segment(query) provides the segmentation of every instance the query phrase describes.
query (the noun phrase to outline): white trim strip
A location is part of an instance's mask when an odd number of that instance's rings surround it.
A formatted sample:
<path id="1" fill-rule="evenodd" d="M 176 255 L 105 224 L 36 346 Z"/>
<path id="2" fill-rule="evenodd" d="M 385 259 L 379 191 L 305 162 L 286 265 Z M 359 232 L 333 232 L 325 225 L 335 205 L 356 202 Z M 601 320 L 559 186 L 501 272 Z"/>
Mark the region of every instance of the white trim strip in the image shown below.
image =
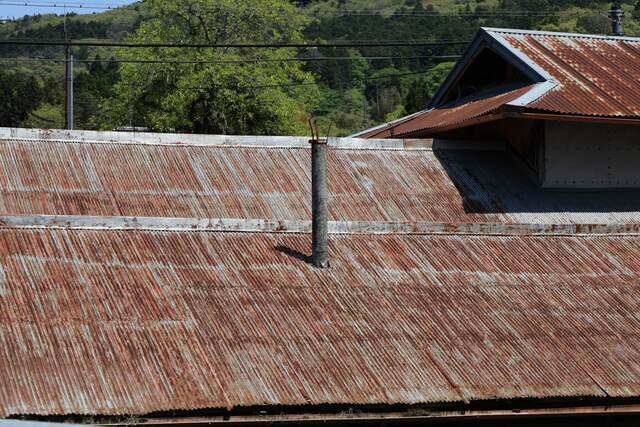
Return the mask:
<path id="1" fill-rule="evenodd" d="M 310 149 L 309 138 L 305 137 L 273 136 L 242 136 L 130 133 L 83 131 L 68 131 L 64 130 L 56 131 L 32 129 L 0 128 L 0 141 L 50 142 L 76 144 L 112 144 L 184 147 L 239 148 Z M 328 143 L 333 149 L 350 150 L 426 151 L 447 149 L 484 150 L 504 150 L 505 144 L 500 142 L 489 143 L 466 140 L 422 139 L 371 139 L 349 138 L 329 138 Z"/>
<path id="2" fill-rule="evenodd" d="M 528 35 L 551 36 L 561 37 L 582 38 L 616 40 L 634 42 L 640 42 L 640 37 L 620 36 L 599 35 L 593 34 L 570 33 L 564 32 L 539 31 L 533 30 L 512 29 L 488 27 L 483 27 L 484 30 L 490 32 L 510 34 L 524 34 Z"/>
<path id="3" fill-rule="evenodd" d="M 268 148 L 309 148 L 309 137 L 301 136 L 244 136 L 222 135 L 172 134 L 137 132 L 110 132 L 75 130 L 30 129 L 0 127 L 0 140 L 50 141 L 55 142 L 98 144 L 122 144 L 176 146 L 227 147 Z M 415 150 L 431 150 L 433 139 L 372 139 L 350 138 L 329 138 L 328 142 L 331 147 L 341 149 Z"/>
<path id="4" fill-rule="evenodd" d="M 549 80 L 544 82 L 536 84 L 534 87 L 525 94 L 518 98 L 506 104 L 512 106 L 521 106 L 523 107 L 534 102 L 539 99 L 546 94 L 554 89 L 559 86 L 559 83 L 553 80 Z"/>
<path id="5" fill-rule="evenodd" d="M 52 216 L 48 215 L 23 216 L 3 215 L 0 218 L 0 228 L 37 229 L 104 230 L 134 230 L 184 232 L 202 231 L 217 232 L 298 233 L 311 233 L 311 221 L 219 218 L 214 219 L 143 217 Z M 422 222 L 329 221 L 329 234 L 403 235 L 420 234 L 486 235 L 570 236 L 587 235 L 640 235 L 640 224 L 512 224 L 490 223 L 462 223 L 458 224 Z"/>

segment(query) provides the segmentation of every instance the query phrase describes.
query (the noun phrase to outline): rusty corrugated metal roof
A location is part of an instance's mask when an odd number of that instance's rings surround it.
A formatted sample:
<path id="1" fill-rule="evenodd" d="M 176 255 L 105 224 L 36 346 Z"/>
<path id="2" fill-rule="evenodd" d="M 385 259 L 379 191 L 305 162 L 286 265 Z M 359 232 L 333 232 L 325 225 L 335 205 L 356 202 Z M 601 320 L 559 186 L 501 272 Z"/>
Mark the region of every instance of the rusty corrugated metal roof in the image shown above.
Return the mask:
<path id="1" fill-rule="evenodd" d="M 640 39 L 543 32 L 523 32 L 516 30 L 491 30 L 490 33 L 498 34 L 511 46 L 548 73 L 559 84 L 536 100 L 527 104 L 526 108 L 569 114 L 582 115 L 632 117 L 640 117 L 640 87 L 637 82 L 640 77 Z"/>
<path id="2" fill-rule="evenodd" d="M 201 218 L 241 218 L 303 220 L 310 218 L 310 150 L 301 148 L 170 146 L 129 143 L 92 143 L 84 142 L 0 140 L 0 214 L 21 215 L 47 214 L 57 215 L 133 216 Z M 393 221 L 457 223 L 485 222 L 554 224 L 573 223 L 597 224 L 618 223 L 640 223 L 640 192 L 591 192 L 543 191 L 512 163 L 507 154 L 501 151 L 473 151 L 449 149 L 441 142 L 439 150 L 396 150 L 338 149 L 329 151 L 330 220 L 339 221 Z"/>
<path id="3" fill-rule="evenodd" d="M 638 192 L 600 193 L 543 192 L 511 164 L 505 152 L 459 150 L 441 141 L 435 149 L 330 149 L 331 220 L 338 221 L 391 221 L 431 223 L 423 234 L 343 234 L 331 236 L 331 269 L 319 271 L 302 260 L 310 247 L 310 235 L 273 232 L 223 232 L 195 226 L 201 223 L 238 224 L 247 219 L 309 220 L 309 148 L 208 146 L 7 139 L 0 141 L 0 215 L 25 215 L 21 218 L 0 218 L 0 416 L 31 414 L 145 414 L 150 412 L 267 405 L 376 404 L 382 405 L 526 398 L 640 397 L 640 318 L 635 314 L 638 303 L 640 197 Z M 580 236 L 527 236 L 528 231 L 553 232 L 557 224 L 594 224 L 629 225 L 630 236 L 592 235 L 587 225 Z M 89 228 L 91 221 L 136 225 L 128 229 L 70 229 L 65 220 L 37 217 L 44 215 L 100 215 L 111 218 L 75 218 Z M 171 216 L 192 219 L 170 230 Z M 457 229 L 455 235 L 435 234 Z M 477 228 L 490 234 L 472 235 Z"/>
<path id="4" fill-rule="evenodd" d="M 0 230 L 0 379 L 0 414 L 138 414 L 162 410 L 264 405 L 413 403 L 525 397 L 580 396 L 639 396 L 640 388 L 640 320 L 636 314 L 640 298 L 637 288 L 640 269 L 638 237 L 414 236 L 334 236 L 331 241 L 332 269 L 320 271 L 286 253 L 309 251 L 309 235 L 142 231 L 36 230 L 4 228 Z"/>
<path id="5" fill-rule="evenodd" d="M 532 86 L 526 86 L 487 98 L 483 98 L 453 106 L 435 108 L 424 112 L 418 115 L 413 116 L 407 121 L 396 123 L 390 126 L 375 130 L 362 136 L 366 138 L 383 138 L 404 137 L 409 136 L 415 133 L 426 132 L 436 132 L 443 128 L 461 124 L 466 121 L 489 114 L 505 104 L 519 98 L 530 90 Z"/>
<path id="6" fill-rule="evenodd" d="M 640 38 L 618 37 L 519 30 L 484 28 L 478 34 L 465 55 L 445 81 L 433 101 L 437 106 L 424 112 L 358 134 L 366 138 L 381 138 L 437 134 L 440 127 L 465 127 L 469 120 L 490 112 L 498 110 L 539 113 L 543 112 L 587 117 L 640 118 L 640 88 L 637 83 L 640 78 Z M 520 89 L 519 96 L 511 97 L 514 92 L 467 101 L 454 107 L 440 105 L 441 98 L 465 71 L 469 62 L 487 45 L 506 60 L 527 71 L 533 78 L 530 86 Z"/>

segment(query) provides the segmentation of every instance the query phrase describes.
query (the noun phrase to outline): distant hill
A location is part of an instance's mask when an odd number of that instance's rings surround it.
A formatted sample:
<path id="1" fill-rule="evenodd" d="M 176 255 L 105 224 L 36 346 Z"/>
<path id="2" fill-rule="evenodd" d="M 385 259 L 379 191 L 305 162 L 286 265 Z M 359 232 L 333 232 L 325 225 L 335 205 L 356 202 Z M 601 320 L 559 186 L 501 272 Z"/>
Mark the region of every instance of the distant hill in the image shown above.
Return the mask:
<path id="1" fill-rule="evenodd" d="M 312 39 L 379 40 L 415 40 L 470 39 L 480 26 L 505 27 L 605 34 L 610 31 L 609 21 L 603 13 L 610 8 L 611 2 L 584 0 L 326 0 L 299 0 L 295 1 L 310 18 L 307 36 Z M 134 31 L 145 18 L 143 1 L 131 5 L 99 13 L 62 16 L 53 14 L 29 16 L 10 22 L 0 24 L 0 38 L 27 38 L 49 40 L 61 40 L 66 37 L 76 40 L 104 39 L 121 40 Z M 25 46 L 0 46 L 0 58 L 63 58 L 63 53 L 60 48 Z M 640 0 L 627 0 L 621 3 L 626 12 L 625 27 L 626 35 L 640 35 L 640 21 L 634 17 L 640 16 Z M 95 54 L 105 57 L 110 56 L 110 51 L 102 49 L 78 49 L 75 56 L 79 59 L 86 59 Z M 514 11 L 546 12 L 554 15 L 539 17 L 506 16 Z M 53 70 L 58 70 L 60 65 L 44 63 L 34 71 L 37 75 L 49 74 Z M 391 50 L 368 48 L 363 54 L 383 53 Z M 5 69 L 11 69 L 22 66 L 14 63 L 7 63 Z M 435 16 L 421 16 L 424 12 L 440 14 Z M 391 64 L 379 64 L 381 69 Z"/>
<path id="2" fill-rule="evenodd" d="M 118 39 L 123 37 L 134 29 L 144 13 L 144 3 L 134 3 L 134 4 L 106 11 L 86 14 L 68 14 L 66 19 L 68 36 L 73 39 L 97 37 L 105 37 Z M 16 37 L 49 37 L 59 39 L 65 37 L 65 19 L 63 15 L 50 14 L 27 16 L 1 25 L 0 37 L 5 38 L 9 36 Z"/>
<path id="3" fill-rule="evenodd" d="M 70 39 L 77 40 L 93 40 L 102 39 L 121 40 L 134 31 L 144 18 L 144 7 L 142 3 L 136 3 L 131 5 L 100 13 L 82 14 L 68 14 L 66 18 L 59 15 L 52 14 L 28 16 L 6 23 L 0 24 L 0 39 L 64 40 L 65 36 Z M 0 58 L 56 58 L 61 59 L 65 56 L 62 48 L 54 47 L 19 46 L 0 46 Z M 58 74 L 62 64 L 43 62 L 36 67 L 32 64 L 5 62 L 5 69 L 28 69 L 32 73 L 39 77 Z M 96 55 L 107 58 L 111 53 L 104 49 L 95 49 L 91 50 L 84 48 L 74 52 L 77 59 L 87 59 Z"/>

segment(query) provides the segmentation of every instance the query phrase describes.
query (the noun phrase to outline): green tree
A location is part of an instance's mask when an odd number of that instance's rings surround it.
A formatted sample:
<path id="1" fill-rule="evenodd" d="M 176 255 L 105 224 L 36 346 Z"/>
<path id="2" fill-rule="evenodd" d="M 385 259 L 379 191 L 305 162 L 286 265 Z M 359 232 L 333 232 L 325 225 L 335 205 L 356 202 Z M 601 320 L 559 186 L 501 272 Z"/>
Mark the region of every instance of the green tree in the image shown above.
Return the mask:
<path id="1" fill-rule="evenodd" d="M 86 69 L 77 71 L 74 88 L 75 92 L 74 119 L 75 124 L 78 128 L 87 129 L 99 128 L 106 120 L 102 115 L 100 109 L 100 102 L 105 99 L 113 95 L 112 87 L 118 80 L 119 76 L 117 63 L 113 62 L 101 62 L 101 58 L 98 54 Z"/>
<path id="2" fill-rule="evenodd" d="M 404 101 L 404 105 L 407 112 L 411 113 L 425 109 L 429 101 L 434 95 L 452 68 L 455 63 L 449 62 L 445 62 L 437 65 L 432 68 L 423 76 L 414 79 L 409 87 Z"/>
<path id="3" fill-rule="evenodd" d="M 32 128 L 63 128 L 65 124 L 64 110 L 64 106 L 58 104 L 56 105 L 44 102 L 37 107 L 37 108 L 30 112 L 28 117 L 20 124 L 21 127 Z"/>
<path id="4" fill-rule="evenodd" d="M 306 131 L 307 108 L 312 107 L 316 89 L 311 75 L 301 70 L 299 62 L 281 60 L 295 57 L 295 50 L 289 49 L 210 48 L 202 49 L 165 48 L 161 49 L 123 49 L 117 54 L 124 59 L 171 61 L 207 61 L 216 63 L 199 64 L 151 63 L 128 63 L 121 68 L 121 80 L 115 87 L 115 97 L 103 106 L 115 125 L 145 126 L 162 131 L 172 130 L 201 133 L 246 134 L 293 133 Z M 305 22 L 295 7 L 285 0 L 150 0 L 145 3 L 151 18 L 142 23 L 130 41 L 221 44 L 244 43 L 284 43 L 302 40 L 301 32 Z"/>
<path id="5" fill-rule="evenodd" d="M 633 10 L 633 18 L 637 20 L 640 20 L 640 1 L 638 1 L 635 5 L 634 9 Z"/>
<path id="6" fill-rule="evenodd" d="M 0 126 L 16 127 L 20 125 L 22 121 L 26 119 L 30 112 L 39 105 L 43 97 L 42 90 L 37 80 L 33 76 L 19 72 L 8 72 L 0 70 Z"/>

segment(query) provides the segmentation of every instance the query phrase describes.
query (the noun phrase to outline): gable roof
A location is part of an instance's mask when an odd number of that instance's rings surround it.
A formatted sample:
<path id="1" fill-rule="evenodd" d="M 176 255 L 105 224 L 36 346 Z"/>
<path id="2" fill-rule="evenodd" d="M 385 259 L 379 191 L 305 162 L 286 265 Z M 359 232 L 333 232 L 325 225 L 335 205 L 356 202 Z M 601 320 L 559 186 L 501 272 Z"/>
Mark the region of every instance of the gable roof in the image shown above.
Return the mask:
<path id="1" fill-rule="evenodd" d="M 540 110 L 568 114 L 619 117 L 640 117 L 640 86 L 637 79 L 640 75 L 640 38 L 595 36 L 576 34 L 488 29 L 487 33 L 527 61 L 531 61 L 547 74 L 546 81 L 557 83 L 536 98 L 517 100 L 510 105 L 520 105 L 532 110 Z"/>
<path id="2" fill-rule="evenodd" d="M 478 33 L 466 52 L 445 80 L 425 111 L 415 114 L 411 118 L 358 133 L 358 137 L 388 137 L 392 135 L 399 137 L 417 134 L 441 131 L 464 126 L 478 115 L 465 114 L 465 105 L 482 102 L 494 107 L 482 115 L 498 117 L 498 112 L 507 111 L 563 114 L 572 116 L 603 117 L 623 119 L 640 117 L 640 88 L 637 83 L 637 78 L 640 74 L 640 38 L 619 37 L 489 28 L 483 28 Z M 489 49 L 522 72 L 531 81 L 516 98 L 508 96 L 509 88 L 498 94 L 479 95 L 471 99 L 463 99 L 454 105 L 444 104 L 444 97 L 451 87 L 462 77 L 473 61 L 485 49 Z M 450 114 L 451 110 L 460 111 L 454 123 L 440 124 L 439 116 Z"/>
<path id="3" fill-rule="evenodd" d="M 640 398 L 640 320 L 634 311 L 640 302 L 640 197 L 635 193 L 545 193 L 536 188 L 498 151 L 468 151 L 464 143 L 420 140 L 331 140 L 329 158 L 332 269 L 317 270 L 304 261 L 309 247 L 309 148 L 305 138 L 202 137 L 17 130 L 0 130 L 0 310 L 0 415 L 147 414 L 152 412 L 275 407 L 278 414 L 295 405 L 362 406 L 423 405 L 433 408 L 466 408 L 473 402 L 499 406 L 509 399 L 557 399 L 570 406 L 582 399 Z"/>

